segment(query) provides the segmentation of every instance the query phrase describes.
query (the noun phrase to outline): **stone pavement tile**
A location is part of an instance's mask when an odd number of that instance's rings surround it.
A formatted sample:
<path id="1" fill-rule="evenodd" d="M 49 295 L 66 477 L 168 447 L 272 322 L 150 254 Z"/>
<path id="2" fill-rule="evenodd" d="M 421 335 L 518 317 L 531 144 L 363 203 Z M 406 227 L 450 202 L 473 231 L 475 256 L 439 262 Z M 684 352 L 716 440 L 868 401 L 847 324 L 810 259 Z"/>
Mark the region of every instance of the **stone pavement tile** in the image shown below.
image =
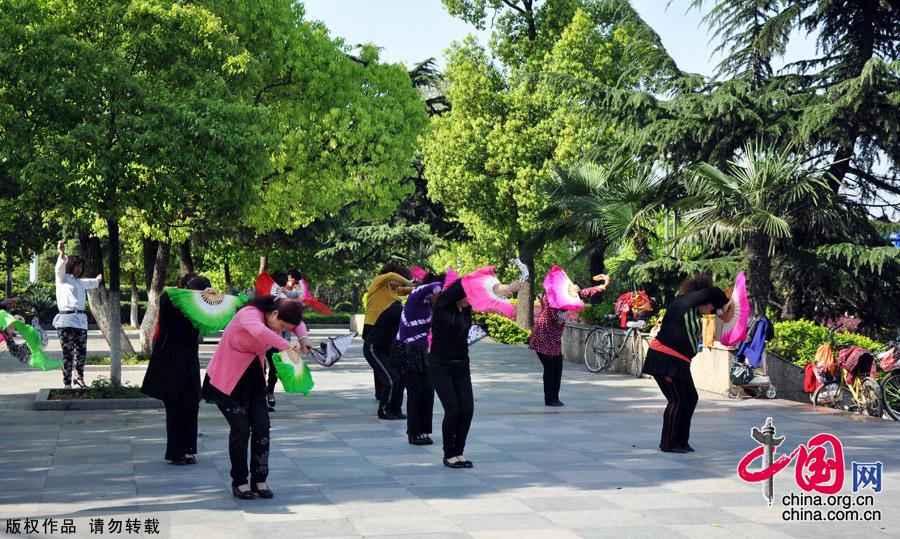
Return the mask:
<path id="1" fill-rule="evenodd" d="M 383 517 L 398 515 L 415 515 L 416 519 L 440 514 L 423 501 L 418 499 L 390 500 L 376 500 L 349 502 L 341 503 L 337 507 L 343 516 L 358 518 Z"/>
<path id="2" fill-rule="evenodd" d="M 480 474 L 472 474 L 472 470 L 456 469 L 450 469 L 441 465 L 441 468 L 437 468 L 429 473 L 405 474 L 393 474 L 392 477 L 400 484 L 409 489 L 428 487 L 443 487 L 476 486 L 484 485 L 486 482 L 482 481 Z"/>
<path id="3" fill-rule="evenodd" d="M 334 520 L 339 520 L 344 518 L 344 516 L 337 507 L 332 505 L 312 504 L 285 504 L 279 506 L 279 511 L 271 512 L 267 513 L 250 511 L 245 509 L 243 515 L 244 520 L 249 523 L 294 521 L 299 522 L 307 521 Z M 281 498 L 280 493 L 275 496 Z"/>
<path id="4" fill-rule="evenodd" d="M 782 509 L 774 507 L 765 507 L 764 502 L 760 497 L 757 503 L 747 506 L 731 506 L 724 504 L 720 505 L 721 510 L 734 514 L 746 520 L 762 524 L 780 524 L 784 522 L 782 518 Z"/>
<path id="5" fill-rule="evenodd" d="M 686 536 L 662 525 L 638 525 L 627 527 L 627 537 L 630 539 L 666 539 Z M 620 539 L 625 535 L 622 528 L 614 525 L 607 528 L 599 529 L 576 529 L 572 530 L 580 537 L 584 539 Z"/>
<path id="6" fill-rule="evenodd" d="M 426 530 L 430 532 L 442 532 L 459 533 L 463 530 L 446 517 L 436 514 L 414 515 L 398 513 L 393 515 L 370 517 L 351 517 L 347 519 L 359 534 L 366 537 L 374 535 L 391 535 L 409 533 L 414 525 L 415 530 Z"/>
<path id="7" fill-rule="evenodd" d="M 501 495 L 500 491 L 490 485 L 481 484 L 481 485 L 442 487 L 412 487 L 408 489 L 416 496 L 426 501 L 452 500 L 459 499 L 467 499 L 485 496 L 496 496 Z"/>
<path id="8" fill-rule="evenodd" d="M 532 463 L 538 465 L 545 463 L 558 463 L 560 462 L 573 463 L 596 464 L 597 461 L 584 453 L 562 448 L 556 448 L 552 450 L 532 451 L 521 451 L 513 449 L 508 451 L 509 454 L 523 461 Z"/>
<path id="9" fill-rule="evenodd" d="M 595 493 L 585 492 L 580 495 L 572 495 L 548 497 L 531 497 L 515 498 L 531 510 L 541 512 L 580 511 L 605 510 L 613 507 L 617 509 L 620 508 L 608 500 L 599 498 Z"/>
<path id="10" fill-rule="evenodd" d="M 601 497 L 619 506 L 633 510 L 646 509 L 655 510 L 655 508 L 706 508 L 715 506 L 695 496 L 684 494 L 678 494 L 674 495 L 670 493 L 646 491 L 635 493 L 623 491 L 618 491 L 614 493 L 602 493 Z"/>
<path id="11" fill-rule="evenodd" d="M 671 490 L 682 493 L 688 493 L 698 495 L 706 493 L 712 494 L 717 496 L 721 499 L 722 495 L 729 496 L 733 493 L 742 493 L 748 491 L 748 485 L 740 481 L 736 481 L 729 478 L 719 477 L 721 478 L 690 479 L 670 481 L 666 481 L 666 487 Z M 760 485 L 751 486 L 759 491 Z"/>
<path id="12" fill-rule="evenodd" d="M 214 523 L 194 524 L 177 522 L 172 524 L 168 529 L 170 535 L 166 536 L 165 532 L 159 537 L 167 537 L 171 539 L 199 539 L 229 537 L 250 537 L 252 533 L 256 531 L 255 527 L 245 523 L 239 525 L 233 524 L 218 524 Z M 275 536 L 263 534 L 264 537 Z M 291 535 L 298 535 L 295 531 Z"/>
<path id="13" fill-rule="evenodd" d="M 560 471 L 553 472 L 552 474 L 567 482 L 577 485 L 607 485 L 615 487 L 624 484 L 632 484 L 641 482 L 641 475 L 638 470 L 627 471 L 614 468 L 610 466 L 598 465 L 594 469 L 584 470 Z"/>
<path id="14" fill-rule="evenodd" d="M 471 536 L 476 539 L 572 539 L 580 537 L 574 531 L 556 528 L 536 529 L 526 529 L 514 528 L 516 529 L 496 530 L 491 530 L 472 532 Z"/>
<path id="15" fill-rule="evenodd" d="M 494 488 L 502 490 L 512 490 L 526 488 L 543 488 L 568 484 L 567 482 L 556 475 L 544 472 L 530 473 L 479 473 L 475 474 L 486 484 Z M 477 471 L 478 463 L 476 460 L 474 463 Z"/>
<path id="16" fill-rule="evenodd" d="M 718 527 L 699 525 L 689 525 L 671 524 L 666 527 L 672 530 L 692 538 L 704 539 L 707 538 L 762 537 L 776 539 L 790 539 L 795 537 L 781 531 L 775 530 L 770 527 L 758 524 L 724 524 Z"/>
<path id="17" fill-rule="evenodd" d="M 627 528 L 631 526 L 638 526 L 658 523 L 652 519 L 648 519 L 645 514 L 641 514 L 638 510 L 626 509 L 613 506 L 588 510 L 551 511 L 539 512 L 540 515 L 554 523 L 558 527 L 575 529 L 600 529 L 614 527 Z"/>
<path id="18" fill-rule="evenodd" d="M 462 529 L 468 532 L 495 530 L 505 530 L 513 528 L 540 529 L 550 529 L 554 527 L 554 523 L 535 513 L 501 514 L 484 513 L 486 514 L 452 514 L 447 517 Z"/>
<path id="19" fill-rule="evenodd" d="M 528 513 L 534 512 L 527 504 L 506 496 L 492 496 L 484 496 L 460 498 L 450 498 L 427 500 L 428 504 L 438 512 L 444 515 L 466 515 L 489 514 Z"/>
<path id="20" fill-rule="evenodd" d="M 391 487 L 357 488 L 359 487 L 347 488 L 326 488 L 321 491 L 323 496 L 331 502 L 337 504 L 350 502 L 383 501 L 408 500 L 415 500 L 419 497 L 408 489 L 397 486 Z"/>
<path id="21" fill-rule="evenodd" d="M 303 473 L 311 480 L 319 480 L 327 478 L 345 478 L 349 477 L 358 478 L 378 478 L 387 477 L 383 469 L 373 465 L 369 464 L 350 467 L 337 465 L 317 466 L 303 467 Z"/>
<path id="22" fill-rule="evenodd" d="M 652 513 L 653 517 L 657 522 L 668 523 L 678 522 L 679 523 L 715 526 L 720 526 L 738 524 L 748 524 L 753 523 L 753 521 L 715 507 L 681 507 L 677 508 L 665 507 L 652 508 Z"/>

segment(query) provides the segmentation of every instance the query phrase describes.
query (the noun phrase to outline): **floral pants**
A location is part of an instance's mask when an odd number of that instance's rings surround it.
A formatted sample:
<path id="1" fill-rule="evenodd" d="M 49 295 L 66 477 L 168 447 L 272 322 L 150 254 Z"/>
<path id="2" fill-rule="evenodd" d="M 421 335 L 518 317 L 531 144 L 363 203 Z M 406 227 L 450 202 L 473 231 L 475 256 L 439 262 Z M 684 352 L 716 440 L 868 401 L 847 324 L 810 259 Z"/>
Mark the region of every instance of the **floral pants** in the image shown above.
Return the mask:
<path id="1" fill-rule="evenodd" d="M 64 359 L 63 368 L 63 380 L 65 385 L 70 385 L 72 382 L 72 372 L 74 367 L 78 379 L 83 380 L 86 354 L 87 336 L 87 330 L 78 328 L 64 327 L 58 329 L 58 333 L 61 344 Z"/>

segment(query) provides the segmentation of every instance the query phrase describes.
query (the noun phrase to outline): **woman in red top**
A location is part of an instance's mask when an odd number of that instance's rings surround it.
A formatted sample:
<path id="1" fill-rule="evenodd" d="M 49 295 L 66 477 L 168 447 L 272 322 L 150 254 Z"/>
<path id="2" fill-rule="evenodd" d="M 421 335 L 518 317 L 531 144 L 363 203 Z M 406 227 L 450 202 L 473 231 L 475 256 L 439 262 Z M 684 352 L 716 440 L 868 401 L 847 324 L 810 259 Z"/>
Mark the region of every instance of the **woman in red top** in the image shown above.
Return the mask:
<path id="1" fill-rule="evenodd" d="M 535 351 L 544 368 L 543 377 L 543 384 L 545 405 L 557 407 L 564 405 L 559 399 L 563 363 L 561 347 L 562 335 L 565 321 L 568 315 L 569 311 L 550 307 L 546 293 L 540 298 L 542 311 L 535 321 L 528 347 Z M 585 299 L 605 290 L 609 284 L 610 280 L 608 276 L 602 274 L 605 283 L 586 289 L 579 289 L 574 284 L 571 293 Z"/>

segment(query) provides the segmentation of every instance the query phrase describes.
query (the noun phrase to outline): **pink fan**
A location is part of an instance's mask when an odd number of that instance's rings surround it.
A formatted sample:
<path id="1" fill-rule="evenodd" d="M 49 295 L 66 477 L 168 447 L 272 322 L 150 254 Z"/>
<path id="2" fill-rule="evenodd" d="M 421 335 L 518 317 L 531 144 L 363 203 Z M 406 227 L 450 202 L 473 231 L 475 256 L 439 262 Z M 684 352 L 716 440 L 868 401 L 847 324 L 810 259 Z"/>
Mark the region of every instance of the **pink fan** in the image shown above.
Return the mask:
<path id="1" fill-rule="evenodd" d="M 732 346 L 742 341 L 746 338 L 750 310 L 750 306 L 746 290 L 746 278 L 743 271 L 737 276 L 731 298 L 731 301 L 734 307 L 734 312 L 731 320 L 725 323 L 720 341 L 724 346 Z"/>
<path id="2" fill-rule="evenodd" d="M 459 279 L 459 275 L 456 270 L 452 268 L 448 268 L 445 273 L 446 273 L 445 279 L 443 285 L 443 290 L 445 290 L 452 284 Z"/>
<path id="3" fill-rule="evenodd" d="M 427 272 L 422 268 L 416 265 L 410 272 L 413 278 L 421 282 L 426 278 Z"/>
<path id="4" fill-rule="evenodd" d="M 494 291 L 494 287 L 501 284 L 499 280 L 493 273 L 494 266 L 485 266 L 462 277 L 462 285 L 471 304 L 474 309 L 481 312 L 493 312 L 504 316 L 510 319 L 515 319 L 516 308 L 509 299 L 498 295 Z"/>
<path id="5" fill-rule="evenodd" d="M 544 280 L 543 286 L 547 294 L 548 303 L 550 307 L 570 311 L 582 311 L 585 305 L 577 293 L 572 294 L 575 286 L 561 267 L 555 264 L 548 272 Z"/>

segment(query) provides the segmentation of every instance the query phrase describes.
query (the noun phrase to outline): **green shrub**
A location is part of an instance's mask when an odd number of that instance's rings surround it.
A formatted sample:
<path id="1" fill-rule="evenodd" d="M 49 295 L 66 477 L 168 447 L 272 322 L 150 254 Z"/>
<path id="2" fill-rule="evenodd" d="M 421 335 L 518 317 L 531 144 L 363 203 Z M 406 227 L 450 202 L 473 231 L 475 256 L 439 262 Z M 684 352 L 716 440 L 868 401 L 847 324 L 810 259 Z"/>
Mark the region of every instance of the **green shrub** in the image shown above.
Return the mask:
<path id="1" fill-rule="evenodd" d="M 482 326 L 493 340 L 506 344 L 528 344 L 531 335 L 530 331 L 523 329 L 514 322 L 503 316 L 491 313 L 474 313 L 473 320 Z"/>
<path id="2" fill-rule="evenodd" d="M 144 365 L 150 360 L 139 354 L 134 354 L 134 355 L 123 357 L 121 363 L 123 365 Z M 110 365 L 111 361 L 110 356 L 88 356 L 85 361 L 85 365 Z"/>
<path id="3" fill-rule="evenodd" d="M 347 302 L 340 302 L 334 306 L 334 310 L 337 312 L 350 313 L 353 311 L 353 307 L 351 303 Z"/>
<path id="4" fill-rule="evenodd" d="M 611 302 L 603 302 L 593 305 L 588 305 L 579 313 L 581 318 L 588 324 L 593 325 L 605 325 L 608 323 L 604 316 L 614 314 L 615 310 L 615 305 Z"/>
<path id="5" fill-rule="evenodd" d="M 29 321 L 36 316 L 42 324 L 50 324 L 58 311 L 56 303 L 55 289 L 54 285 L 37 282 L 29 286 L 24 293 L 20 294 L 18 304 L 15 310 L 17 314 L 20 314 Z"/>
<path id="6" fill-rule="evenodd" d="M 141 393 L 139 388 L 126 383 L 120 386 L 116 386 L 110 381 L 104 377 L 100 376 L 92 382 L 84 397 L 91 399 L 113 399 L 136 398 L 141 398 L 146 397 Z"/>
<path id="7" fill-rule="evenodd" d="M 778 322 L 774 323 L 775 338 L 768 345 L 769 350 L 800 366 L 804 366 L 813 361 L 817 348 L 828 340 L 828 328 L 807 320 L 798 320 L 796 321 Z M 874 352 L 878 352 L 884 349 L 883 344 L 861 335 L 849 333 L 833 333 L 833 350 L 835 354 L 839 351 L 852 346 L 860 346 Z"/>
<path id="8" fill-rule="evenodd" d="M 350 314 L 345 312 L 339 312 L 329 315 L 322 314 L 310 311 L 306 311 L 303 315 L 303 319 L 306 324 L 349 324 L 350 318 Z"/>

